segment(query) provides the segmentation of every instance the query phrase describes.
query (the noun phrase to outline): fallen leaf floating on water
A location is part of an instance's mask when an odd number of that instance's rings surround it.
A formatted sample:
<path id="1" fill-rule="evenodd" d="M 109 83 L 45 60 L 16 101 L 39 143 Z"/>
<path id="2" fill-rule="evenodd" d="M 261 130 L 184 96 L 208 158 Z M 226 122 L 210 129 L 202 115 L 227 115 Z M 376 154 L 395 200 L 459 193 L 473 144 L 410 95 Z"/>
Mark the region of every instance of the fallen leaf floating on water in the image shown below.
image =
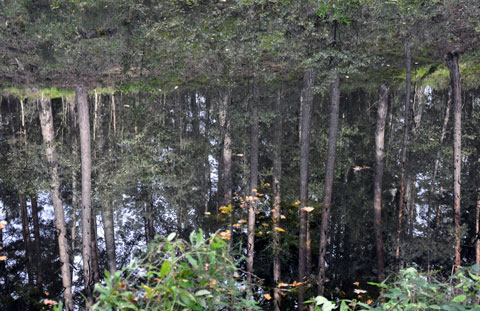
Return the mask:
<path id="1" fill-rule="evenodd" d="M 358 287 L 360 283 L 358 281 L 356 282 L 355 282 L 352 284 Z"/>
<path id="2" fill-rule="evenodd" d="M 281 282 L 276 286 L 280 288 L 281 287 L 288 287 L 289 285 L 289 284 Z"/>
<path id="3" fill-rule="evenodd" d="M 300 209 L 307 212 L 311 212 L 315 209 L 312 207 L 304 207 Z"/>
<path id="4" fill-rule="evenodd" d="M 0 256 L 0 261 L 3 261 L 7 259 L 7 256 Z"/>
<path id="5" fill-rule="evenodd" d="M 278 227 L 275 227 L 274 230 L 280 232 L 286 232 L 286 230 L 282 228 Z"/>
<path id="6" fill-rule="evenodd" d="M 265 299 L 267 300 L 271 300 L 271 298 L 272 298 L 270 294 L 264 294 Z"/>

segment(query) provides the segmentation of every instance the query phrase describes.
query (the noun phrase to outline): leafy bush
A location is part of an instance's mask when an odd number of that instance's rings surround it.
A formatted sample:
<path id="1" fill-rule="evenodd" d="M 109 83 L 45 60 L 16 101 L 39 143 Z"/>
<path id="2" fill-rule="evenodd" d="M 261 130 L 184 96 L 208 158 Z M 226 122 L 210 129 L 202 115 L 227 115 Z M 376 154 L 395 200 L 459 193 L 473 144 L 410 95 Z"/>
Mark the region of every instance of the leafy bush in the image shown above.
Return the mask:
<path id="1" fill-rule="evenodd" d="M 175 239 L 175 234 L 171 234 L 162 240 L 152 243 L 145 257 L 138 262 L 112 275 L 107 275 L 105 279 L 105 285 L 97 284 L 95 289 L 99 296 L 98 301 L 94 306 L 94 310 L 228 310 L 259 310 L 254 301 L 246 298 L 245 290 L 246 286 L 238 277 L 237 269 L 228 252 L 227 242 L 214 235 L 205 240 L 202 231 L 190 233 L 189 242 L 179 239 Z"/>
<path id="2" fill-rule="evenodd" d="M 403 311 L 434 310 L 457 311 L 480 310 L 480 267 L 476 265 L 469 268 L 464 268 L 450 278 L 447 282 L 442 282 L 419 272 L 413 268 L 408 268 L 401 271 L 397 280 L 391 283 L 383 282 L 381 284 L 371 283 L 380 287 L 383 293 L 378 299 L 376 303 L 367 304 L 353 300 L 344 300 L 340 301 L 340 311 L 347 311 L 353 310 L 392 311 Z M 314 304 L 315 311 L 329 311 L 339 307 L 333 302 L 329 301 L 323 297 L 319 296 L 308 302 Z"/>

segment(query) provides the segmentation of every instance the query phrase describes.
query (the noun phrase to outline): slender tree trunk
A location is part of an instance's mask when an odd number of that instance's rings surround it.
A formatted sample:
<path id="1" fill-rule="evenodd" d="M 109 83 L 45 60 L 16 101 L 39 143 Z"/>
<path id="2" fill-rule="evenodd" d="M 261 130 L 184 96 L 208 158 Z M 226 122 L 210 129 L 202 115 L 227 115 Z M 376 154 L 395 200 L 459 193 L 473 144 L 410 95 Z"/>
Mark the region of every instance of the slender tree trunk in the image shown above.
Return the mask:
<path id="1" fill-rule="evenodd" d="M 232 188 L 233 184 L 232 175 L 232 169 L 231 128 L 230 117 L 228 112 L 231 99 L 231 89 L 221 90 L 220 97 L 220 108 L 219 113 L 220 125 L 223 130 L 223 149 L 222 153 L 223 171 L 223 199 L 222 201 L 224 206 L 228 206 L 232 204 Z M 233 233 L 233 210 L 229 215 L 229 228 L 231 236 L 229 240 L 229 249 L 232 249 Z"/>
<path id="2" fill-rule="evenodd" d="M 259 148 L 258 144 L 259 126 L 257 107 L 259 99 L 258 90 L 256 84 L 253 88 L 253 99 L 251 102 L 251 110 L 250 141 L 250 196 L 248 214 L 248 225 L 247 258 L 247 282 L 250 287 L 252 287 L 252 277 L 254 262 L 254 250 L 255 228 L 255 220 L 257 205 L 257 190 L 258 168 L 258 162 Z"/>
<path id="3" fill-rule="evenodd" d="M 323 296 L 324 291 L 325 275 L 326 270 L 325 259 L 327 243 L 328 232 L 330 212 L 331 202 L 333 190 L 334 174 L 338 133 L 340 93 L 340 80 L 338 72 L 333 72 L 330 88 L 330 118 L 328 144 L 328 148 L 326 170 L 322 217 L 320 237 L 319 265 L 318 294 Z"/>
<path id="4" fill-rule="evenodd" d="M 154 209 L 154 200 L 151 192 L 147 193 L 145 189 L 144 194 L 145 201 L 146 207 L 146 225 L 147 243 L 149 243 L 154 240 L 155 233 L 154 228 L 154 219 L 153 215 Z"/>
<path id="5" fill-rule="evenodd" d="M 26 198 L 24 194 L 19 192 L 18 197 L 20 207 L 22 223 L 22 231 L 24 243 L 26 259 L 27 259 L 27 268 L 28 284 L 32 287 L 34 284 L 34 272 L 33 263 L 32 252 L 31 248 L 32 244 L 29 225 L 29 221 L 27 207 Z"/>
<path id="6" fill-rule="evenodd" d="M 298 275 L 299 282 L 304 282 L 306 274 L 307 252 L 307 225 L 308 217 L 307 212 L 302 208 L 306 207 L 308 196 L 308 172 L 309 160 L 310 138 L 310 134 L 313 99 L 313 88 L 315 81 L 316 74 L 313 69 L 309 69 L 304 74 L 304 84 L 300 100 L 301 104 L 301 115 L 302 117 L 300 121 L 301 127 L 300 156 L 300 217 L 299 240 L 299 252 Z M 299 287 L 298 298 L 299 310 L 304 310 L 304 294 L 305 288 L 302 286 Z"/>
<path id="7" fill-rule="evenodd" d="M 451 106 L 451 89 L 450 87 L 446 103 L 444 120 L 442 126 L 440 138 L 439 147 L 437 150 L 434 165 L 434 169 L 431 183 L 430 187 L 429 192 L 427 215 L 427 220 L 428 228 L 430 228 L 430 222 L 431 214 L 433 209 L 433 205 L 432 200 L 433 200 L 434 192 L 438 171 L 440 160 L 441 148 L 446 135 L 450 112 Z M 431 232 L 429 232 L 429 241 L 431 237 Z"/>
<path id="8" fill-rule="evenodd" d="M 409 38 L 407 36 L 404 41 L 405 52 L 406 70 L 405 104 L 404 121 L 404 130 L 402 143 L 401 162 L 401 169 L 400 192 L 398 206 L 398 224 L 396 242 L 396 247 L 395 256 L 397 264 L 397 269 L 400 270 L 403 266 L 403 260 L 401 257 L 401 244 L 403 220 L 405 201 L 405 188 L 407 168 L 407 158 L 408 136 L 409 128 L 410 110 L 411 88 L 411 55 Z"/>
<path id="9" fill-rule="evenodd" d="M 282 116 L 282 91 L 278 89 L 275 107 L 274 136 L 273 165 L 273 245 L 273 276 L 275 288 L 274 289 L 274 298 L 273 302 L 274 306 L 274 311 L 280 311 L 281 303 L 281 295 L 278 286 L 281 276 L 280 247 L 280 238 L 278 230 L 280 221 L 281 209 L 281 180 L 282 160 L 281 156 L 282 138 L 282 127 L 283 123 Z"/>
<path id="10" fill-rule="evenodd" d="M 91 259 L 91 263 L 93 279 L 94 283 L 98 283 L 100 280 L 100 272 L 98 254 L 97 232 L 97 227 L 96 214 L 95 210 L 92 210 L 91 229 L 91 248 L 92 254 Z"/>
<path id="11" fill-rule="evenodd" d="M 480 266 L 480 185 L 477 190 L 477 200 L 476 211 L 475 224 L 476 244 L 475 250 L 476 250 L 475 254 L 476 256 L 475 263 Z"/>
<path id="12" fill-rule="evenodd" d="M 454 51 L 449 53 L 445 56 L 446 62 L 449 69 L 452 87 L 453 117 L 453 150 L 454 166 L 453 179 L 454 215 L 455 237 L 455 259 L 454 263 L 456 271 L 461 265 L 461 253 L 460 255 L 461 248 L 460 244 L 461 240 L 460 231 L 461 226 L 460 221 L 461 209 L 460 205 L 461 199 L 461 112 L 462 106 L 460 73 L 458 63 L 459 57 L 458 53 Z"/>
<path id="13" fill-rule="evenodd" d="M 67 235 L 67 228 L 65 220 L 64 212 L 60 194 L 60 180 L 58 172 L 58 168 L 57 157 L 55 149 L 55 134 L 53 124 L 53 117 L 51 103 L 48 99 L 42 98 L 40 101 L 40 110 L 39 114 L 44 144 L 46 145 L 45 150 L 51 181 L 51 195 L 53 203 L 58 242 L 59 248 L 61 267 L 62 282 L 63 286 L 65 303 L 64 304 L 65 311 L 69 311 L 73 310 L 73 303 L 71 283 L 71 271 L 69 266 L 68 243 L 66 233 Z"/>
<path id="14" fill-rule="evenodd" d="M 76 249 L 76 241 L 77 219 L 77 215 L 79 208 L 80 202 L 79 198 L 78 183 L 79 176 L 78 172 L 79 156 L 78 135 L 77 118 L 77 114 L 75 108 L 76 105 L 75 100 L 70 100 L 69 103 L 70 125 L 70 130 L 72 149 L 72 159 L 73 163 L 72 176 L 72 217 L 71 232 L 70 234 L 71 238 L 72 268 L 73 266 L 73 260 Z"/>
<path id="15" fill-rule="evenodd" d="M 83 261 L 85 294 L 87 298 L 87 309 L 90 310 L 93 304 L 93 295 L 92 297 L 94 283 L 92 267 L 92 250 L 91 246 L 92 234 L 92 226 L 91 222 L 92 218 L 91 195 L 91 140 L 90 131 L 89 112 L 87 92 L 85 88 L 80 86 L 76 88 L 76 98 L 78 113 L 78 118 L 80 134 L 81 167 L 82 203 L 82 255 Z"/>
<path id="16" fill-rule="evenodd" d="M 40 248 L 40 235 L 39 216 L 38 218 L 39 211 L 36 193 L 35 195 L 31 196 L 32 214 L 33 222 L 34 240 L 35 238 L 34 245 L 35 260 L 36 282 L 36 286 L 41 290 L 43 286 L 43 277 L 41 267 L 41 262 L 42 254 Z"/>
<path id="17" fill-rule="evenodd" d="M 376 236 L 377 263 L 378 275 L 380 283 L 385 278 L 384 267 L 384 254 L 382 233 L 381 216 L 382 181 L 383 177 L 384 159 L 384 143 L 385 125 L 388 102 L 388 88 L 382 84 L 379 91 L 379 96 L 377 116 L 375 138 L 376 151 L 375 152 L 375 167 L 374 190 L 374 224 Z"/>

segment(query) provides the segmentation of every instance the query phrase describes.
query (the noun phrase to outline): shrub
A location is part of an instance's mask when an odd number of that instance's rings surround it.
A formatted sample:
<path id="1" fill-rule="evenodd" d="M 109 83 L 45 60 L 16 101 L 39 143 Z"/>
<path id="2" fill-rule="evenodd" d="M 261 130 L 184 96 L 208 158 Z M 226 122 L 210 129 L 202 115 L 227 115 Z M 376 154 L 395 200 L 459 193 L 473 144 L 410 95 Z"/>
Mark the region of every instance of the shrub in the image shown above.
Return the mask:
<path id="1" fill-rule="evenodd" d="M 98 301 L 94 306 L 94 310 L 259 310 L 254 301 L 246 298 L 245 290 L 246 286 L 242 280 L 238 279 L 237 268 L 230 256 L 226 242 L 214 235 L 206 240 L 203 235 L 203 231 L 191 233 L 188 242 L 181 239 L 175 239 L 175 234 L 171 234 L 166 238 L 153 242 L 144 258 L 126 268 L 111 275 L 107 273 L 104 285 L 97 284 L 95 289 L 99 296 Z"/>

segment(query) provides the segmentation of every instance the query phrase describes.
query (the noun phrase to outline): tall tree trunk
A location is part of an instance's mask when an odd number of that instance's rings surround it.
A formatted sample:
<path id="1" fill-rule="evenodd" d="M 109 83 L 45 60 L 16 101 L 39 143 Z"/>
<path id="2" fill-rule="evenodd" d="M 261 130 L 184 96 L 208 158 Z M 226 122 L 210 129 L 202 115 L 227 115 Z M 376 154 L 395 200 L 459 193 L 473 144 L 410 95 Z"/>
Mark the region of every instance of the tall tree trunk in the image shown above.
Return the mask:
<path id="1" fill-rule="evenodd" d="M 43 286 L 43 277 L 41 269 L 41 260 L 42 256 L 40 248 L 40 235 L 39 216 L 38 218 L 39 211 L 36 193 L 35 195 L 31 196 L 32 216 L 33 220 L 34 242 L 35 263 L 36 281 L 36 286 L 41 290 Z"/>
<path id="2" fill-rule="evenodd" d="M 400 190 L 398 206 L 398 224 L 396 242 L 396 247 L 395 256 L 397 264 L 397 269 L 403 268 L 403 260 L 401 257 L 401 243 L 403 228 L 402 230 L 405 201 L 405 188 L 407 168 L 408 163 L 407 162 L 408 135 L 409 129 L 410 109 L 411 89 L 411 55 L 409 37 L 404 38 L 406 76 L 405 99 L 405 103 L 404 122 L 401 158 L 401 171 Z"/>
<path id="3" fill-rule="evenodd" d="M 446 135 L 450 112 L 451 106 L 451 89 L 450 87 L 446 103 L 444 120 L 442 125 L 439 144 L 439 148 L 437 150 L 434 165 L 434 169 L 431 183 L 429 191 L 428 201 L 427 218 L 427 223 L 429 229 L 430 227 L 431 214 L 433 209 L 433 202 L 432 202 L 434 194 L 435 185 L 437 177 L 440 160 L 441 148 Z M 430 228 L 428 236 L 430 241 L 431 235 Z"/>
<path id="4" fill-rule="evenodd" d="M 480 185 L 477 189 L 477 203 L 476 207 L 475 228 L 476 240 L 475 255 L 475 263 L 480 266 Z"/>
<path id="5" fill-rule="evenodd" d="M 323 205 L 320 239 L 319 264 L 318 295 L 323 295 L 324 291 L 325 275 L 326 270 L 325 259 L 327 243 L 328 232 L 330 212 L 331 202 L 333 189 L 334 173 L 338 132 L 340 93 L 340 80 L 338 72 L 333 72 L 330 88 L 330 118 L 328 144 L 326 171 Z"/>
<path id="6" fill-rule="evenodd" d="M 304 83 L 300 100 L 301 104 L 301 115 L 302 117 L 300 121 L 301 127 L 300 156 L 300 213 L 299 246 L 298 281 L 304 283 L 306 274 L 307 252 L 307 225 L 308 217 L 307 213 L 303 208 L 306 206 L 308 197 L 308 172 L 309 160 L 310 138 L 311 119 L 312 115 L 313 93 L 313 88 L 315 81 L 316 74 L 313 69 L 309 69 L 304 74 Z M 299 310 L 304 310 L 304 286 L 299 286 L 298 298 Z"/>
<path id="7" fill-rule="evenodd" d="M 92 269 L 93 281 L 94 283 L 98 283 L 100 280 L 100 273 L 99 264 L 98 253 L 97 232 L 97 228 L 96 213 L 94 209 L 92 210 L 91 229 L 91 250 L 92 254 L 91 259 L 91 265 Z"/>
<path id="8" fill-rule="evenodd" d="M 446 62 L 449 69 L 452 87 L 453 117 L 453 150 L 454 166 L 453 179 L 454 215 L 455 237 L 455 259 L 454 263 L 456 271 L 460 267 L 461 263 L 461 253 L 460 255 L 461 248 L 460 244 L 461 240 L 460 231 L 461 224 L 460 223 L 461 209 L 460 205 L 461 199 L 461 111 L 462 107 L 461 88 L 460 74 L 458 61 L 459 57 L 458 53 L 456 51 L 448 53 L 445 57 Z"/>
<path id="9" fill-rule="evenodd" d="M 379 91 L 379 96 L 377 116 L 375 138 L 375 166 L 374 189 L 374 225 L 376 237 L 377 262 L 378 276 L 380 283 L 385 278 L 384 267 L 384 255 L 382 231 L 381 218 L 382 181 L 383 177 L 384 159 L 384 143 L 385 125 L 388 101 L 388 87 L 382 84 Z"/>
<path id="10" fill-rule="evenodd" d="M 20 207 L 22 223 L 22 232 L 24 243 L 26 259 L 27 259 L 27 268 L 28 284 L 32 287 L 34 284 L 34 273 L 32 252 L 31 247 L 32 243 L 31 238 L 29 225 L 29 221 L 27 207 L 26 198 L 23 193 L 19 192 L 18 197 Z"/>
<path id="11" fill-rule="evenodd" d="M 69 266 L 68 243 L 66 233 L 67 235 L 67 229 L 62 202 L 60 194 L 60 180 L 58 172 L 57 154 L 55 148 L 55 134 L 53 124 L 53 117 L 51 103 L 48 99 L 42 98 L 40 101 L 40 106 L 39 117 L 41 125 L 43 139 L 45 146 L 45 150 L 51 181 L 51 195 L 53 203 L 60 257 L 61 266 L 62 284 L 64 289 L 65 311 L 69 311 L 73 310 L 73 303 L 71 281 L 71 271 Z"/>
<path id="12" fill-rule="evenodd" d="M 232 175 L 232 155 L 231 142 L 232 144 L 231 135 L 231 126 L 229 112 L 229 107 L 231 100 L 231 89 L 221 90 L 220 97 L 220 106 L 219 113 L 220 125 L 223 130 L 223 148 L 222 152 L 223 172 L 223 199 L 222 201 L 224 206 L 228 206 L 232 204 L 232 188 L 233 184 Z M 233 211 L 231 211 L 229 215 L 229 229 L 231 235 L 229 241 L 229 249 L 232 249 L 233 235 Z"/>
<path id="13" fill-rule="evenodd" d="M 91 143 L 88 99 L 87 92 L 84 87 L 80 86 L 76 88 L 76 100 L 78 112 L 78 117 L 80 136 L 81 166 L 81 183 L 82 189 L 81 194 L 82 200 L 82 253 L 84 273 L 84 278 L 85 294 L 87 298 L 87 309 L 90 310 L 93 304 L 93 295 L 92 297 L 94 283 L 92 267 L 92 251 L 91 247 L 92 235 L 92 226 L 91 222 L 92 218 L 91 197 Z"/>
<path id="14" fill-rule="evenodd" d="M 79 151 L 78 140 L 77 114 L 75 108 L 76 104 L 76 100 L 70 100 L 69 103 L 70 127 L 70 131 L 72 150 L 72 160 L 73 164 L 72 173 L 72 215 L 71 232 L 70 234 L 71 238 L 72 268 L 73 266 L 73 260 L 76 249 L 76 241 L 77 219 L 77 215 L 79 208 L 80 202 L 79 198 L 78 183 L 79 176 L 78 178 Z"/>
<path id="15" fill-rule="evenodd" d="M 275 107 L 274 136 L 273 143 L 274 143 L 273 158 L 273 235 L 273 278 L 275 287 L 274 288 L 274 298 L 273 302 L 274 306 L 274 311 L 280 311 L 281 301 L 280 289 L 278 287 L 281 275 L 280 250 L 280 238 L 278 229 L 280 221 L 281 210 L 281 180 L 282 160 L 281 156 L 282 138 L 282 127 L 283 123 L 282 116 L 282 91 L 278 89 Z"/>
<path id="16" fill-rule="evenodd" d="M 254 262 L 254 250 L 255 228 L 255 220 L 257 205 L 257 190 L 258 168 L 258 162 L 259 148 L 258 144 L 259 126 L 257 106 L 259 100 L 258 89 L 256 85 L 253 88 L 253 98 L 251 102 L 251 109 L 250 142 L 250 186 L 249 184 L 250 192 L 250 196 L 248 214 L 248 230 L 247 253 L 247 284 L 251 287 L 253 286 L 252 281 L 252 277 Z"/>

